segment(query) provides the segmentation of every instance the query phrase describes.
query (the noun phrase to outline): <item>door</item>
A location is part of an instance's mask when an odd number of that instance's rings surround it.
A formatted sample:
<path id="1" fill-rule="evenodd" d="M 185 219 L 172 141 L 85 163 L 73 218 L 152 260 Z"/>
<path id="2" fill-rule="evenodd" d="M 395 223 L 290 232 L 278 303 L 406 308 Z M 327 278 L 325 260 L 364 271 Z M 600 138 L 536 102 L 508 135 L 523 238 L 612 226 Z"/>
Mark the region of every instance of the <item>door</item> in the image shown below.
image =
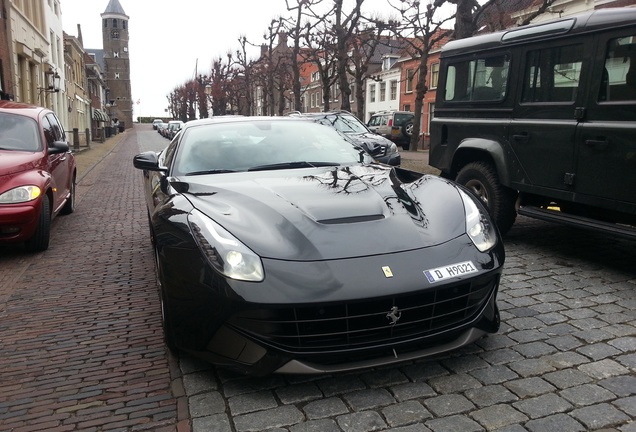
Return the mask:
<path id="1" fill-rule="evenodd" d="M 56 212 L 62 204 L 69 192 L 70 184 L 70 180 L 69 165 L 68 161 L 69 157 L 68 153 L 63 153 L 59 154 L 48 154 L 49 171 L 53 180 L 53 208 Z M 43 117 L 42 124 L 44 130 L 45 144 L 48 148 L 56 141 L 63 141 L 65 137 L 61 126 L 53 114 L 48 114 Z"/>
<path id="2" fill-rule="evenodd" d="M 589 203 L 603 207 L 636 213 L 636 28 L 600 35 L 598 46 L 598 60 L 593 76 L 590 95 L 590 102 L 585 121 L 581 126 L 576 138 L 576 142 L 578 153 L 575 188 L 577 195 Z"/>
<path id="3" fill-rule="evenodd" d="M 580 120 L 577 114 L 585 98 L 584 80 L 590 63 L 590 55 L 584 51 L 588 42 L 587 36 L 585 40 L 569 41 L 531 46 L 522 51 L 521 83 L 518 83 L 518 98 L 508 137 L 510 145 L 520 164 L 516 173 L 512 173 L 513 186 L 522 191 L 527 191 L 557 197 L 562 195 L 561 191 L 568 193 L 572 191 L 575 162 L 575 138 L 577 126 Z"/>

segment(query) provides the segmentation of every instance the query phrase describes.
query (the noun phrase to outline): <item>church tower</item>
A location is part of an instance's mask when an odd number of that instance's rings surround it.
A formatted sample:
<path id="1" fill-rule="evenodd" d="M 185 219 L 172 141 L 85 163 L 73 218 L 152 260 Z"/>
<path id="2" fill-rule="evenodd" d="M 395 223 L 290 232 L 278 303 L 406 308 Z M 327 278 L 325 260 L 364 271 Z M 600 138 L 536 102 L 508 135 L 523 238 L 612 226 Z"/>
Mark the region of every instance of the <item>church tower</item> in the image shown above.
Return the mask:
<path id="1" fill-rule="evenodd" d="M 124 11 L 119 0 L 110 0 L 106 9 L 101 15 L 102 19 L 103 47 L 105 73 L 105 79 L 107 87 L 107 102 L 111 105 L 109 111 L 113 119 L 117 118 L 120 124 L 123 124 L 125 128 L 131 128 L 133 124 L 133 108 L 130 73 L 129 48 L 129 29 L 128 22 L 129 18 Z"/>

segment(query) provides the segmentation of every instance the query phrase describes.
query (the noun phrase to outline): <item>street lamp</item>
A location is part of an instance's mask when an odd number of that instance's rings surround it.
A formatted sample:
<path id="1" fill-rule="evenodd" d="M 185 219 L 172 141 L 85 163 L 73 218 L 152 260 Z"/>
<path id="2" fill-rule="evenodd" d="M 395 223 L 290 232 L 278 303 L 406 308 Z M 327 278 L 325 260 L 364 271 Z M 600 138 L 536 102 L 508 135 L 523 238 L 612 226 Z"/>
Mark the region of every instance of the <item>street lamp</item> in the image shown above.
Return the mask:
<path id="1" fill-rule="evenodd" d="M 39 96 L 41 99 L 42 93 L 56 93 L 60 91 L 60 82 L 61 78 L 58 72 L 50 69 L 44 72 L 44 78 L 45 86 L 38 88 L 39 92 Z"/>

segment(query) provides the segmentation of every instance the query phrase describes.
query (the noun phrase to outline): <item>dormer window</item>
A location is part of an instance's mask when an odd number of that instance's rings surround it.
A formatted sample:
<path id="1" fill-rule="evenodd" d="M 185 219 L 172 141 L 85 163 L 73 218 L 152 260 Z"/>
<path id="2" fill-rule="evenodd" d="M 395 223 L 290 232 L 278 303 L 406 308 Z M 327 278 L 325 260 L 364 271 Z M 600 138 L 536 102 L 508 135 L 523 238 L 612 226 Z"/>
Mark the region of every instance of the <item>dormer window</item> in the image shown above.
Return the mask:
<path id="1" fill-rule="evenodd" d="M 386 71 L 392 68 L 393 65 L 397 62 L 398 58 L 397 56 L 386 56 L 383 58 L 382 67 L 382 71 Z"/>

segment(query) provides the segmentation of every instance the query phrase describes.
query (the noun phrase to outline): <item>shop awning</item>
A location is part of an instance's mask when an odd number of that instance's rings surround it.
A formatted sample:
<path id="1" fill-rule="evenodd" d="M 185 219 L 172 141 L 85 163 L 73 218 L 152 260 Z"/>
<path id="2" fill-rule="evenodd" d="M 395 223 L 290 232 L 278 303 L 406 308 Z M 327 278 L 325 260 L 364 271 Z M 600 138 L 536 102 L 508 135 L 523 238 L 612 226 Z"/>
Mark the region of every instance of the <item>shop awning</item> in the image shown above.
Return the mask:
<path id="1" fill-rule="evenodd" d="M 99 109 L 93 108 L 93 112 L 92 119 L 98 121 L 109 122 L 110 120 L 109 116 L 103 111 Z"/>

